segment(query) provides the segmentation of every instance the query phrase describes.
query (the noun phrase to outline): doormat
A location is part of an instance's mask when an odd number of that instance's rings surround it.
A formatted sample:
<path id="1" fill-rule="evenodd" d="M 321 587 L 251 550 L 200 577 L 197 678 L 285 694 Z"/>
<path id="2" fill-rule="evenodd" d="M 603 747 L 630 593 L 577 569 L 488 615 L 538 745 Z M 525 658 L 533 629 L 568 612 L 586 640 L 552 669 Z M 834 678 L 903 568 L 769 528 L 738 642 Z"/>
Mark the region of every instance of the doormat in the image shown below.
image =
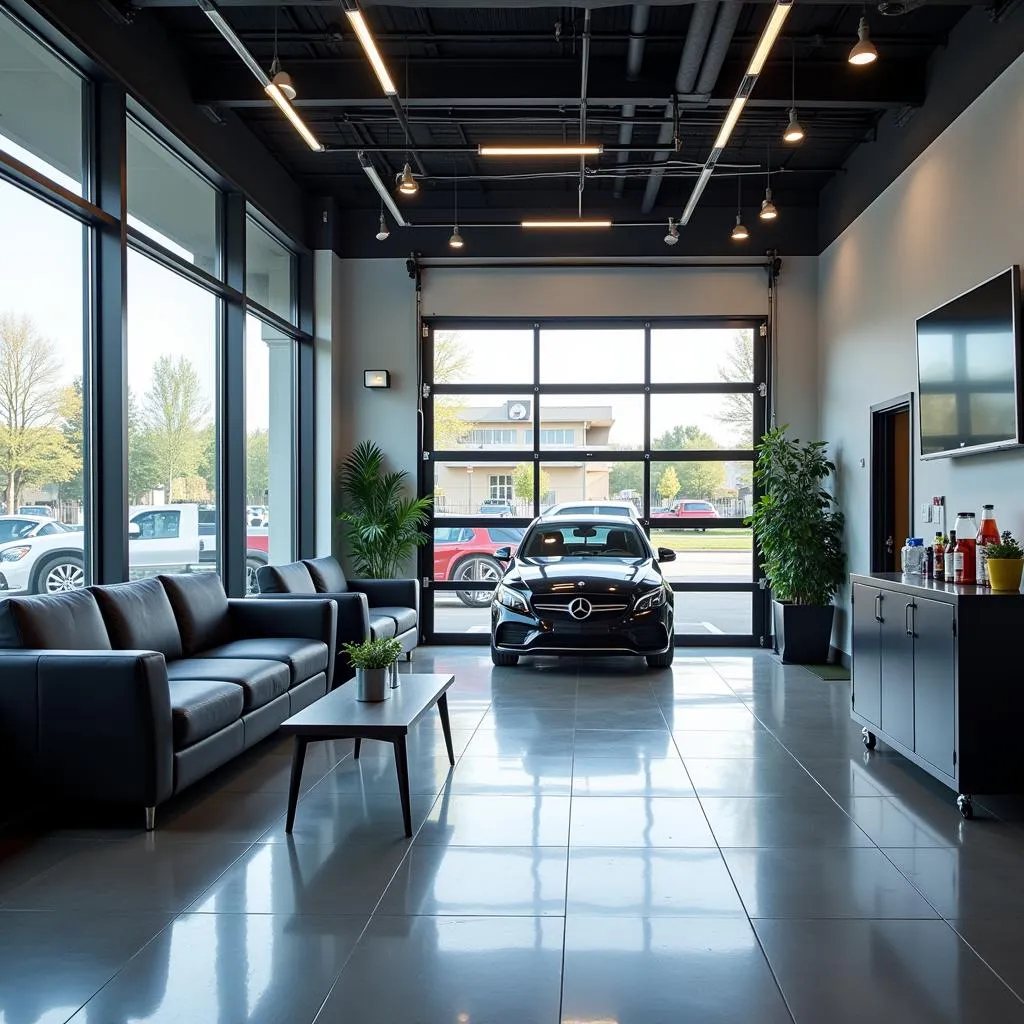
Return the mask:
<path id="1" fill-rule="evenodd" d="M 849 669 L 840 664 L 823 664 L 821 665 L 804 665 L 803 667 L 820 678 L 825 681 L 849 681 L 851 677 Z"/>

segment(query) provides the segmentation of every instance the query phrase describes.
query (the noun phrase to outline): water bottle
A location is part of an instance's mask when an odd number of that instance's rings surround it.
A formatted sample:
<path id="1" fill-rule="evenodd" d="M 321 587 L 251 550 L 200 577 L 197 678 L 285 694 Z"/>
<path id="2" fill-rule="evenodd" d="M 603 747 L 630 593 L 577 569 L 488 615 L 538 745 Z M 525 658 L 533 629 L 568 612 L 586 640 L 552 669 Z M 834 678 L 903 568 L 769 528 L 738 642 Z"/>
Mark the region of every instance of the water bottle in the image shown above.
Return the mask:
<path id="1" fill-rule="evenodd" d="M 922 537 L 907 538 L 904 546 L 901 551 L 901 563 L 903 575 L 922 576 L 924 571 L 925 550 Z"/>

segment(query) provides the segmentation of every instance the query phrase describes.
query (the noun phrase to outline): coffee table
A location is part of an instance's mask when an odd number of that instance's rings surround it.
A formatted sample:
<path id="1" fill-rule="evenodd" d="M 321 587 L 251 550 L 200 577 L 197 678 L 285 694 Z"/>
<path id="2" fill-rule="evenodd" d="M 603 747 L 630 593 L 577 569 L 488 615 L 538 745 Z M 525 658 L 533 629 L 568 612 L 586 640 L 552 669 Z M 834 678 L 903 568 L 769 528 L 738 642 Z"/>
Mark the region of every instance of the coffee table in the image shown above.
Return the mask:
<path id="1" fill-rule="evenodd" d="M 281 732 L 295 736 L 285 832 L 292 833 L 307 743 L 317 740 L 355 738 L 354 758 L 358 759 L 363 738 L 390 741 L 394 748 L 406 837 L 412 834 L 408 761 L 406 745 L 408 731 L 433 705 L 437 706 L 450 764 L 455 764 L 447 703 L 447 691 L 456 679 L 452 674 L 400 674 L 401 685 L 390 691 L 390 698 L 381 702 L 362 702 L 355 699 L 356 687 L 354 681 L 333 690 L 281 724 Z"/>

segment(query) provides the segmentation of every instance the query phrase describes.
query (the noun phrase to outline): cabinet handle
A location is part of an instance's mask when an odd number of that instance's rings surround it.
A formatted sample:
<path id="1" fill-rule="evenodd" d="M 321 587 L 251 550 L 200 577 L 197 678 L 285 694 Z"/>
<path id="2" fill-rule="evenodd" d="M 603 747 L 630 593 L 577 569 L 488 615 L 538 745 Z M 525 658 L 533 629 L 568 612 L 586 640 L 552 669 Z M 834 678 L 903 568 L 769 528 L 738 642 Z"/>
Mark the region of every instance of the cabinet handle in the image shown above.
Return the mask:
<path id="1" fill-rule="evenodd" d="M 916 603 L 910 602 L 906 605 L 905 614 L 905 623 L 906 635 L 909 637 L 915 637 L 915 624 L 912 619 L 916 617 Z"/>
<path id="2" fill-rule="evenodd" d="M 877 622 L 881 622 L 883 621 L 881 613 L 882 595 L 878 593 L 875 598 L 875 609 L 874 616 Z"/>

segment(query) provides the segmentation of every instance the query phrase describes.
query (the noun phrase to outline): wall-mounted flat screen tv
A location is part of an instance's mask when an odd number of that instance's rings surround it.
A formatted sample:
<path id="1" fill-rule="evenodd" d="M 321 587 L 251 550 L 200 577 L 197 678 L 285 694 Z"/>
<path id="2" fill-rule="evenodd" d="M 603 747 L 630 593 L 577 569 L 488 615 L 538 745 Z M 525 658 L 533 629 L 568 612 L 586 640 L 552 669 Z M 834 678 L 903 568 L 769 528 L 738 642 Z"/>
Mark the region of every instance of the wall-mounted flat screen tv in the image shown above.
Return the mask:
<path id="1" fill-rule="evenodd" d="M 919 433 L 922 458 L 949 457 L 1010 447 L 1024 443 L 1024 331 L 1021 320 L 1021 268 L 1013 267 L 916 320 L 919 397 Z"/>

